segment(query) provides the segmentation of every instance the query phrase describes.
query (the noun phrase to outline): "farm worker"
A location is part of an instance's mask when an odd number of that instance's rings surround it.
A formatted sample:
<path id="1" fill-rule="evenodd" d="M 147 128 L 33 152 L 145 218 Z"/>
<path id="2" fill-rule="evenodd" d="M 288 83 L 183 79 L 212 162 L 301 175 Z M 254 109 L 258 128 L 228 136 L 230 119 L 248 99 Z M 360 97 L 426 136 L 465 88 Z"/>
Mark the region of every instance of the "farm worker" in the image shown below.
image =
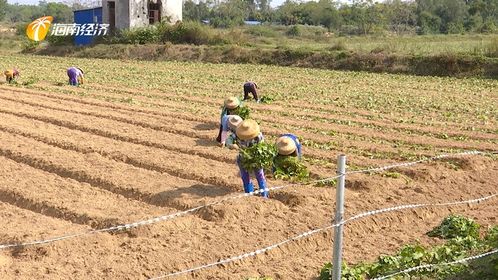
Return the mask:
<path id="1" fill-rule="evenodd" d="M 244 99 L 242 100 L 247 100 L 249 97 L 249 93 L 252 93 L 254 99 L 259 103 L 260 101 L 258 98 L 258 96 L 257 91 L 258 87 L 256 83 L 251 81 L 247 81 L 244 85 L 243 87 L 244 89 Z"/>
<path id="2" fill-rule="evenodd" d="M 256 121 L 252 120 L 245 120 L 236 128 L 236 135 L 238 139 L 238 144 L 241 149 L 248 148 L 261 142 L 263 142 L 264 138 Z M 239 151 L 239 155 L 237 157 L 237 163 L 239 167 L 240 173 L 244 188 L 244 192 L 249 193 L 254 191 L 254 186 L 251 180 L 250 176 L 249 171 L 244 169 L 241 162 L 242 158 L 242 155 Z M 257 170 L 253 170 L 260 190 L 266 190 L 262 192 L 262 197 L 268 198 L 269 193 L 266 189 L 266 180 L 263 168 Z"/>
<path id="3" fill-rule="evenodd" d="M 15 81 L 17 77 L 21 76 L 20 75 L 19 71 L 15 68 L 12 70 L 6 70 L 4 73 L 4 74 L 6 77 L 6 82 L 10 84 L 11 83 Z"/>
<path id="4" fill-rule="evenodd" d="M 218 141 L 217 142 L 221 143 L 221 136 L 223 128 L 222 126 L 223 122 L 223 117 L 227 115 L 237 115 L 237 114 L 236 110 L 240 107 L 242 106 L 242 102 L 236 97 L 229 97 L 224 101 L 224 105 L 221 113 L 220 120 L 220 124 L 219 133 L 216 139 Z"/>
<path id="5" fill-rule="evenodd" d="M 301 159 L 302 155 L 302 146 L 297 136 L 293 134 L 287 133 L 289 134 L 282 134 L 276 141 L 276 145 L 278 152 L 278 156 L 294 156 L 299 158 L 297 159 Z"/>
<path id="6" fill-rule="evenodd" d="M 243 121 L 241 117 L 237 115 L 227 115 L 223 117 L 222 122 L 221 145 L 223 147 L 225 147 L 237 149 L 238 147 L 236 143 L 236 134 L 235 136 L 236 129 L 242 122 Z"/>
<path id="7" fill-rule="evenodd" d="M 83 84 L 84 80 L 83 74 L 84 74 L 82 69 L 77 67 L 71 67 L 67 69 L 67 74 L 69 78 L 69 84 L 73 86 L 78 86 L 79 84 Z"/>

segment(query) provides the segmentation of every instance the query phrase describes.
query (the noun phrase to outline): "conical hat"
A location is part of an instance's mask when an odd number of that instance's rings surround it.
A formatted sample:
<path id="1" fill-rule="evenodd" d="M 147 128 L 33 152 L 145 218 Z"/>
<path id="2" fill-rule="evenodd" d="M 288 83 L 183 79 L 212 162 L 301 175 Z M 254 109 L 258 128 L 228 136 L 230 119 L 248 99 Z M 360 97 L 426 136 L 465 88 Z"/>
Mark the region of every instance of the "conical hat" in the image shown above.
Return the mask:
<path id="1" fill-rule="evenodd" d="M 239 99 L 235 97 L 230 97 L 225 100 L 224 104 L 227 109 L 234 109 L 238 107 L 239 107 L 240 103 Z"/>
<path id="2" fill-rule="evenodd" d="M 241 117 L 237 115 L 231 115 L 228 120 L 228 124 L 230 129 L 235 130 L 242 122 L 243 121 Z"/>
<path id="3" fill-rule="evenodd" d="M 279 154 L 284 155 L 289 155 L 296 151 L 297 148 L 295 142 L 289 137 L 284 136 L 277 139 L 276 144 L 278 151 Z"/>
<path id="4" fill-rule="evenodd" d="M 236 132 L 237 137 L 245 141 L 252 139 L 256 137 L 260 134 L 260 130 L 259 126 L 256 121 L 252 120 L 245 120 L 237 127 Z"/>

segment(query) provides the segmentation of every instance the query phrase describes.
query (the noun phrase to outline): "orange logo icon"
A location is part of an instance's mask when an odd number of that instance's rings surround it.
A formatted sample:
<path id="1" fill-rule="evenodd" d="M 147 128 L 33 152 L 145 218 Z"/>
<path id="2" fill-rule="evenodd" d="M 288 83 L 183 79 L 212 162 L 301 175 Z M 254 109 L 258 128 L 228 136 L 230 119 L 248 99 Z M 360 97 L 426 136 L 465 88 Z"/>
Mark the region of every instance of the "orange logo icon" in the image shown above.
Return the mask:
<path id="1" fill-rule="evenodd" d="M 29 24 L 26 30 L 26 35 L 27 33 L 28 38 L 34 41 L 40 41 L 44 40 L 49 30 L 51 24 L 53 20 L 53 16 L 46 16 L 39 18 Z"/>

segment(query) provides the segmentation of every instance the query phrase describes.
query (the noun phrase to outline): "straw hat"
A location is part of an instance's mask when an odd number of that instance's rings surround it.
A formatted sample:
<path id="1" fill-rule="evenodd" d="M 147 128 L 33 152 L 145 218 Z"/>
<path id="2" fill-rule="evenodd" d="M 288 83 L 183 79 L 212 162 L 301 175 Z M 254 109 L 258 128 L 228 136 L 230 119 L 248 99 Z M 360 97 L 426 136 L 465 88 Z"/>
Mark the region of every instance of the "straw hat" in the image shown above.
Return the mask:
<path id="1" fill-rule="evenodd" d="M 240 103 L 239 99 L 235 97 L 228 97 L 224 102 L 224 104 L 227 109 L 235 109 L 235 108 L 239 107 Z"/>
<path id="2" fill-rule="evenodd" d="M 281 137 L 276 140 L 276 144 L 278 151 L 279 154 L 284 155 L 289 155 L 296 151 L 297 148 L 295 142 L 289 137 L 284 136 L 282 137 Z"/>
<path id="3" fill-rule="evenodd" d="M 260 130 L 259 126 L 256 121 L 252 120 L 245 120 L 237 127 L 236 132 L 237 137 L 245 141 L 250 140 L 258 136 L 260 132 Z"/>
<path id="4" fill-rule="evenodd" d="M 231 115 L 228 119 L 228 124 L 230 129 L 235 130 L 242 122 L 243 121 L 241 117 L 237 115 Z"/>

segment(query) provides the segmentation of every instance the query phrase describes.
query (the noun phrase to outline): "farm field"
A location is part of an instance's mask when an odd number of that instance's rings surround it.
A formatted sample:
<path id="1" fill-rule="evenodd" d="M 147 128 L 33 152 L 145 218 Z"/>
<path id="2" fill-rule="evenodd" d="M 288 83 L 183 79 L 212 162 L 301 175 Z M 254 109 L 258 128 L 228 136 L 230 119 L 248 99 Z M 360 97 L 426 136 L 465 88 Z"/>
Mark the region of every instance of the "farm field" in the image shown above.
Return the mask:
<path id="1" fill-rule="evenodd" d="M 18 85 L 0 84 L 0 245 L 44 239 L 138 221 L 186 210 L 239 194 L 242 188 L 235 160 L 236 152 L 219 148 L 214 140 L 218 127 L 220 107 L 225 97 L 240 94 L 244 80 L 258 81 L 262 95 L 274 100 L 266 104 L 247 103 L 269 142 L 281 133 L 291 132 L 299 135 L 304 146 L 305 162 L 315 178 L 333 177 L 335 173 L 337 154 L 347 154 L 348 170 L 357 170 L 470 150 L 498 151 L 498 80 L 439 78 L 329 71 L 269 66 L 75 59 L 20 55 L 0 55 L 0 68 L 18 66 L 22 75 Z M 44 245 L 0 250 L 0 279 L 147 279 L 210 263 L 272 245 L 304 232 L 332 224 L 336 188 L 329 186 L 295 185 L 270 193 L 271 198 L 246 197 L 209 206 L 177 218 L 122 231 L 81 236 Z M 448 202 L 478 198 L 498 192 L 498 157 L 481 155 L 449 158 L 379 173 L 347 175 L 346 218 L 365 211 L 406 204 Z M 397 251 L 402 245 L 419 241 L 423 244 L 434 243 L 425 234 L 450 213 L 464 214 L 484 225 L 497 225 L 498 198 L 476 205 L 415 209 L 374 216 L 352 222 L 345 226 L 344 257 L 349 264 L 372 260 L 379 255 Z M 269 276 L 275 279 L 315 279 L 322 264 L 331 260 L 333 233 L 329 230 L 285 245 L 257 256 L 168 279 L 243 279 L 254 276 Z M 85 70 L 86 83 L 78 88 L 67 86 L 65 68 L 75 64 Z M 289 184 L 269 177 L 270 187 Z"/>

